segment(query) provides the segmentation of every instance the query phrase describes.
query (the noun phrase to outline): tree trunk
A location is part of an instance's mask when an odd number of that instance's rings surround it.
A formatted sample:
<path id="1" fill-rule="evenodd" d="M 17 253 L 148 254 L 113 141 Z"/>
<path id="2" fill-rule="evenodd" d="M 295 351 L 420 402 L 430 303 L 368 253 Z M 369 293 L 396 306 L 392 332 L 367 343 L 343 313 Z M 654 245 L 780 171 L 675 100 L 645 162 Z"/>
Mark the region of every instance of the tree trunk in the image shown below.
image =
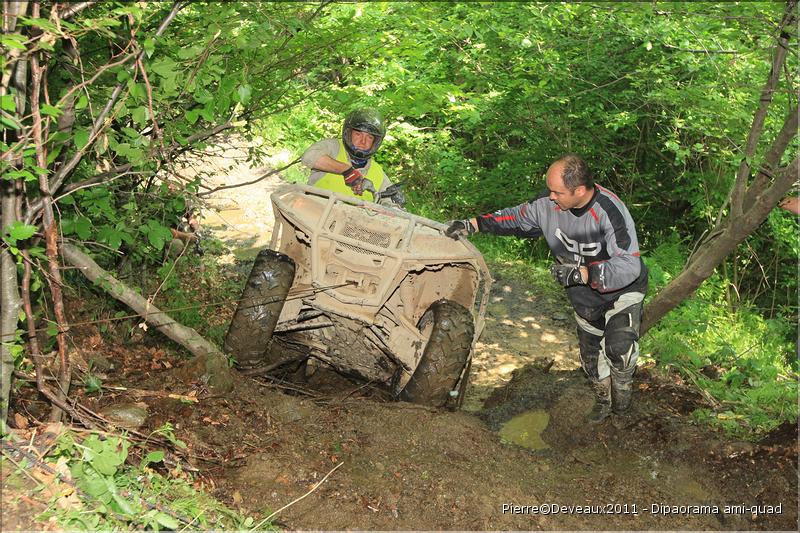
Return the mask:
<path id="1" fill-rule="evenodd" d="M 693 293 L 706 279 L 712 275 L 716 267 L 741 243 L 762 224 L 778 201 L 789 192 L 799 177 L 798 162 L 796 158 L 791 164 L 778 172 L 776 181 L 769 187 L 757 194 L 747 195 L 754 198 L 754 202 L 741 217 L 729 217 L 723 221 L 723 229 L 719 230 L 712 239 L 700 245 L 697 252 L 690 259 L 683 271 L 663 289 L 656 296 L 646 307 L 642 327 L 642 334 Z"/>
<path id="2" fill-rule="evenodd" d="M 10 392 L 14 367 L 14 357 L 12 351 L 22 301 L 18 290 L 19 284 L 16 260 L 7 247 L 3 245 L 0 249 L 0 433 L 4 433 L 10 399 Z M 13 181 L 0 179 L 0 229 L 6 228 L 18 219 L 18 212 L 20 192 Z M 20 74 L 25 72 L 26 60 L 19 49 L 8 49 L 4 51 L 5 64 L 0 79 L 0 96 L 7 95 Z M 2 33 L 10 33 L 15 31 L 17 17 L 27 14 L 28 2 L 13 2 L 3 1 Z M 17 84 L 16 110 L 13 118 L 18 121 L 24 115 L 26 104 L 25 94 L 27 89 L 24 84 Z M 7 145 L 12 142 L 13 131 L 9 128 L 3 128 L 3 140 Z M 12 163 L 22 162 L 20 155 Z"/>
<path id="3" fill-rule="evenodd" d="M 196 331 L 177 322 L 133 290 L 100 267 L 87 255 L 71 245 L 62 242 L 61 251 L 65 261 L 76 267 L 90 280 L 108 292 L 111 296 L 124 303 L 143 317 L 147 324 L 151 325 L 170 339 L 184 347 L 197 357 L 186 366 L 193 368 L 199 366 L 199 379 L 207 384 L 217 393 L 226 393 L 232 388 L 232 380 L 227 362 L 227 358 L 222 351 L 199 335 Z"/>
<path id="4" fill-rule="evenodd" d="M 4 245 L 0 250 L 0 309 L 0 363 L 0 431 L 4 428 L 8 410 L 14 365 L 14 360 L 11 348 L 14 342 L 19 313 L 22 303 L 18 289 L 17 265 L 14 257 Z M 2 221 L 0 225 L 4 228 L 10 225 L 15 219 L 15 207 L 16 197 L 14 189 L 14 183 L 6 180 L 0 180 L 0 209 L 2 213 Z"/>

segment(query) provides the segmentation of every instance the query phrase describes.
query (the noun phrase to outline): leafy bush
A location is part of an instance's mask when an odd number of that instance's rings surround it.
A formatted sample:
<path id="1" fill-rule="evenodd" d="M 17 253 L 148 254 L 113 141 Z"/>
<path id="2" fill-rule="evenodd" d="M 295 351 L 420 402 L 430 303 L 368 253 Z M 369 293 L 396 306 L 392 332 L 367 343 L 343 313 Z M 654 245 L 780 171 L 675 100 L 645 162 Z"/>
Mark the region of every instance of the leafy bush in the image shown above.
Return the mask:
<path id="1" fill-rule="evenodd" d="M 43 460 L 58 475 L 48 493 L 52 496 L 51 506 L 38 518 L 42 520 L 54 519 L 59 526 L 71 530 L 125 530 L 130 529 L 175 530 L 188 527 L 195 529 L 245 529 L 253 527 L 254 520 L 229 509 L 202 490 L 189 473 L 182 471 L 179 466 L 167 471 L 164 465 L 165 452 L 158 450 L 149 452 L 138 447 L 122 436 L 89 434 L 82 436 L 69 431 L 61 434 L 56 445 Z M 175 439 L 169 426 L 159 431 L 180 446 L 186 445 Z M 19 465 L 24 468 L 39 468 L 24 461 Z M 69 485 L 77 487 L 80 492 L 74 492 Z"/>

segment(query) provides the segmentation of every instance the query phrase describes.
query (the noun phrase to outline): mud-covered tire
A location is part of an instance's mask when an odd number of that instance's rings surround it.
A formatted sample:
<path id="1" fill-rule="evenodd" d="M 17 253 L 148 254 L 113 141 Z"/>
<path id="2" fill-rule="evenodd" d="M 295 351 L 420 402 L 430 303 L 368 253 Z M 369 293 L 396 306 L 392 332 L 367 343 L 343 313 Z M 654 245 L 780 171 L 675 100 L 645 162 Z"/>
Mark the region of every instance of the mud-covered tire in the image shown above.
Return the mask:
<path id="1" fill-rule="evenodd" d="M 288 292 L 294 280 L 295 262 L 286 255 L 266 248 L 258 254 L 230 325 L 223 345 L 225 352 L 234 357 L 241 368 L 250 368 L 270 363 L 266 359 L 267 350 Z"/>
<path id="2" fill-rule="evenodd" d="M 461 373 L 467 363 L 474 333 L 474 323 L 470 312 L 461 305 L 443 298 L 433 303 L 420 321 L 421 325 L 432 320 L 432 331 L 424 352 L 410 380 L 400 395 L 401 400 L 438 407 L 445 406 L 450 398 L 450 391 L 454 389 Z"/>

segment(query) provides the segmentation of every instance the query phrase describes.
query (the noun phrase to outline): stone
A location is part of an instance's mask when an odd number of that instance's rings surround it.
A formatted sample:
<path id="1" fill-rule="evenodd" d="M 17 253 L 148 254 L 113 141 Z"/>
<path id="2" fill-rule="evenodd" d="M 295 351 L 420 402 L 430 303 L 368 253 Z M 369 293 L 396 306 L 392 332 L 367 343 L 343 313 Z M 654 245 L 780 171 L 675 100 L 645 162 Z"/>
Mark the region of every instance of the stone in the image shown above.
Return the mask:
<path id="1" fill-rule="evenodd" d="M 142 402 L 123 402 L 109 405 L 100 410 L 100 414 L 114 424 L 120 427 L 133 430 L 138 429 L 144 425 L 148 415 L 148 409 L 146 404 Z"/>

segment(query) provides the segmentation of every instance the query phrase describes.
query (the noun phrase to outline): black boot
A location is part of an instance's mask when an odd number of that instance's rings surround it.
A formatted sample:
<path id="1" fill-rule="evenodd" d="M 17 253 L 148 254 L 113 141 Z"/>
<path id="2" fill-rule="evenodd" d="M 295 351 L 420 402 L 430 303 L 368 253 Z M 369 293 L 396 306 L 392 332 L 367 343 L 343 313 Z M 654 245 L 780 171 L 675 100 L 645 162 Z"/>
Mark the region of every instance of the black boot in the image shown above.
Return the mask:
<path id="1" fill-rule="evenodd" d="M 629 409 L 631 402 L 633 379 L 633 375 L 636 369 L 636 365 L 624 370 L 618 370 L 612 367 L 611 370 L 611 396 L 613 408 L 613 412 L 618 415 L 625 415 Z"/>
<path id="2" fill-rule="evenodd" d="M 609 416 L 611 411 L 611 386 L 612 382 L 610 376 L 601 380 L 591 382 L 596 396 L 596 402 L 592 409 L 586 418 L 587 422 L 591 424 L 599 424 Z"/>

